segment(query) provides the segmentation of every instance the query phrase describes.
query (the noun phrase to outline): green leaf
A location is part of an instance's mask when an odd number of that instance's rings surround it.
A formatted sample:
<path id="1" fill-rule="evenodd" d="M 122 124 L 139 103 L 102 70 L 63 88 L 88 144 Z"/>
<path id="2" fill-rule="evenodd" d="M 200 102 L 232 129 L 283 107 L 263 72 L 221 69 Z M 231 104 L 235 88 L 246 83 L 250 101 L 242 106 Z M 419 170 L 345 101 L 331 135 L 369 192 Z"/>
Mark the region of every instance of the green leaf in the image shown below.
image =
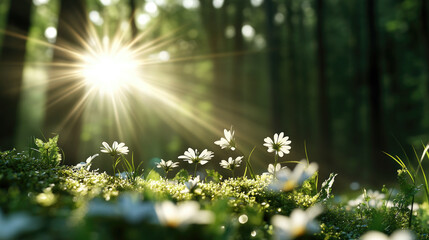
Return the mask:
<path id="1" fill-rule="evenodd" d="M 217 171 L 213 170 L 206 169 L 207 176 L 205 177 L 205 181 L 208 182 L 209 182 L 209 178 L 211 178 L 213 182 L 217 183 L 221 181 L 222 179 L 222 175 L 220 175 Z"/>
<path id="2" fill-rule="evenodd" d="M 146 178 L 146 180 L 158 180 L 158 181 L 162 179 L 162 178 L 159 173 L 153 170 L 151 170 L 148 174 Z"/>
<path id="3" fill-rule="evenodd" d="M 189 175 L 187 171 L 185 169 L 181 169 L 175 176 L 173 179 L 173 180 L 177 180 L 179 182 L 184 182 L 188 180 L 189 179 Z"/>

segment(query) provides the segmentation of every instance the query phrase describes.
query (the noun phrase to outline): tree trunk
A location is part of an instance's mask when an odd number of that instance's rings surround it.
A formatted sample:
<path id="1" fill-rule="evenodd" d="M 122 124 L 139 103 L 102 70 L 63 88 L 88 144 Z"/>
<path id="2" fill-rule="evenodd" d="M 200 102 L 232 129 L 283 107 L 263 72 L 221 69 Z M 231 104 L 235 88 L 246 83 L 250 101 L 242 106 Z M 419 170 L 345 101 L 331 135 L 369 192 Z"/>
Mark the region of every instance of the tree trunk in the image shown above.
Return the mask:
<path id="1" fill-rule="evenodd" d="M 422 41 L 424 49 L 424 52 L 426 60 L 426 69 L 429 69 L 429 23 L 428 4 L 427 0 L 421 0 L 420 17 L 420 24 L 422 37 Z M 426 86 L 425 106 L 424 113 L 425 113 L 424 118 L 424 123 L 423 127 L 425 127 L 427 131 L 429 127 L 429 122 L 428 124 L 429 116 L 429 80 L 427 79 L 425 84 Z"/>
<path id="2" fill-rule="evenodd" d="M 130 20 L 131 30 L 132 38 L 134 38 L 138 35 L 138 31 L 135 19 L 136 9 L 136 0 L 130 0 L 130 14 L 131 12 Z"/>
<path id="3" fill-rule="evenodd" d="M 0 150 L 11 149 L 14 145 L 15 135 L 19 104 L 23 75 L 23 69 L 25 61 L 26 47 L 27 42 L 25 38 L 18 38 L 10 35 L 10 33 L 23 35 L 23 37 L 27 37 L 29 31 L 30 23 L 32 0 L 14 1 L 10 1 L 10 7 L 6 25 L 6 34 L 4 35 L 3 48 L 0 57 L 0 97 L 2 117 L 0 117 Z"/>
<path id="4" fill-rule="evenodd" d="M 301 114 L 300 99 L 297 94 L 299 92 L 298 83 L 301 79 L 298 78 L 297 69 L 297 65 L 298 61 L 296 51 L 296 47 L 295 43 L 296 33 L 294 24 L 293 19 L 295 18 L 294 14 L 295 14 L 292 1 L 286 1 L 286 7 L 287 11 L 286 24 L 287 29 L 286 40 L 287 50 L 286 61 L 287 65 L 286 67 L 287 71 L 286 78 L 287 84 L 289 87 L 287 93 L 287 97 L 285 100 L 288 106 L 286 112 L 284 113 L 287 120 L 288 134 L 290 134 L 291 138 L 296 140 L 296 144 L 302 142 L 301 134 L 298 132 L 300 128 L 299 125 L 299 118 Z"/>
<path id="5" fill-rule="evenodd" d="M 311 91 L 309 85 L 310 84 L 309 77 L 310 79 L 308 68 L 310 67 L 308 61 L 308 48 L 304 48 L 297 56 L 298 66 L 297 73 L 298 71 L 299 87 L 299 92 L 298 96 L 299 100 L 299 111 L 300 113 L 298 121 L 300 126 L 299 133 L 303 138 L 305 140 L 315 139 L 313 132 L 314 132 L 314 127 L 312 123 L 312 117 L 309 99 L 311 95 Z M 303 46 L 309 46 L 308 38 L 304 22 L 304 11 L 302 5 L 302 1 L 299 1 L 299 6 L 297 9 L 297 15 L 299 20 L 297 30 L 298 42 Z"/>
<path id="6" fill-rule="evenodd" d="M 55 66 L 51 70 L 47 95 L 47 99 L 45 121 L 45 129 L 48 136 L 52 134 L 60 134 L 59 146 L 63 149 L 67 163 L 74 163 L 78 162 L 78 157 L 81 131 L 82 129 L 82 116 L 84 109 L 84 103 L 83 99 L 85 92 L 85 86 L 81 77 L 72 75 L 70 76 L 64 76 L 64 74 L 70 73 L 71 67 L 65 65 L 76 63 L 77 60 L 68 52 L 56 49 L 53 58 L 53 63 L 61 63 L 65 67 L 59 67 Z M 79 52 L 84 51 L 81 40 L 85 41 L 87 36 L 86 30 L 88 25 L 87 14 L 85 4 L 86 0 L 62 0 L 60 10 L 58 28 L 57 46 L 72 49 Z"/>
<path id="7" fill-rule="evenodd" d="M 317 52 L 317 57 L 318 89 L 318 105 L 319 131 L 318 139 L 319 149 L 319 153 L 322 160 L 319 160 L 325 164 L 332 164 L 332 139 L 329 95 L 328 90 L 328 82 L 325 71 L 326 67 L 326 54 L 325 50 L 324 27 L 324 0 L 316 0 L 316 9 L 317 21 L 316 30 Z"/>
<path id="8" fill-rule="evenodd" d="M 384 145 L 384 140 L 382 134 L 382 119 L 381 92 L 380 72 L 379 59 L 379 55 L 378 38 L 376 22 L 376 1 L 372 0 L 367 0 L 366 3 L 367 16 L 368 32 L 368 65 L 367 69 L 368 73 L 369 100 L 370 106 L 369 112 L 370 116 L 370 134 L 372 146 L 371 155 L 371 160 L 374 165 L 373 172 L 384 172 L 386 165 L 382 153 Z"/>
<path id="9" fill-rule="evenodd" d="M 216 110 L 218 108 L 217 103 L 222 103 L 221 109 L 230 112 L 235 112 L 234 104 L 226 104 L 225 97 L 229 99 L 232 94 L 232 88 L 228 81 L 229 79 L 229 73 L 225 63 L 226 59 L 215 56 L 226 50 L 226 42 L 224 34 L 228 21 L 227 11 L 228 5 L 233 2 L 225 1 L 223 5 L 220 9 L 215 9 L 212 3 L 212 1 L 200 0 L 200 10 L 201 18 L 204 29 L 206 32 L 209 50 L 213 57 L 211 60 L 213 67 L 213 81 L 211 85 L 212 89 L 212 93 L 211 100 Z M 234 125 L 235 121 L 232 116 L 224 116 L 224 121 Z"/>
<path id="10" fill-rule="evenodd" d="M 278 36 L 275 28 L 274 21 L 274 17 L 276 8 L 275 4 L 273 0 L 265 0 L 266 33 L 267 45 L 269 47 L 268 52 L 268 78 L 271 84 L 270 88 L 272 115 L 272 127 L 275 132 L 283 131 L 284 126 L 283 125 L 284 121 L 282 112 L 284 107 L 282 90 L 280 84 L 280 74 L 279 70 L 281 57 L 278 49 L 280 45 Z"/>
<path id="11" fill-rule="evenodd" d="M 242 29 L 244 21 L 244 16 L 243 11 L 245 7 L 245 1 L 235 1 L 234 4 L 235 8 L 234 21 L 233 23 L 235 31 L 235 35 L 234 39 L 233 50 L 236 54 L 234 55 L 233 64 L 232 79 L 231 77 L 232 85 L 232 89 L 231 98 L 238 107 L 237 110 L 242 109 L 241 105 L 243 102 L 243 92 L 242 90 L 244 86 L 243 83 L 243 63 L 244 59 L 243 56 L 243 52 L 245 49 L 244 40 L 242 32 Z"/>

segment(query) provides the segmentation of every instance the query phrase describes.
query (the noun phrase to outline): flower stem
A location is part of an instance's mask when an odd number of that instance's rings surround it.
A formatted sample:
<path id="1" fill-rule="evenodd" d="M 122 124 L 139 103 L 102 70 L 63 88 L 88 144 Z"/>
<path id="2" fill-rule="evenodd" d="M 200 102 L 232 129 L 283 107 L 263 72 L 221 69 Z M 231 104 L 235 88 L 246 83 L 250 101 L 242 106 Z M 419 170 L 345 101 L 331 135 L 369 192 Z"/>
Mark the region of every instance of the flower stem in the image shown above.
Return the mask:
<path id="1" fill-rule="evenodd" d="M 278 158 L 278 154 L 276 152 L 275 157 L 274 168 L 277 164 Z"/>
<path id="2" fill-rule="evenodd" d="M 194 179 L 196 176 L 197 170 L 198 162 L 196 162 L 194 172 Z"/>
<path id="3" fill-rule="evenodd" d="M 246 160 L 246 165 L 245 170 L 243 176 L 244 177 L 246 176 L 247 172 L 248 168 L 249 169 L 250 177 L 251 175 L 252 179 L 256 179 L 255 178 L 254 174 L 253 169 L 250 163 L 250 158 L 252 154 L 256 147 L 254 147 L 250 153 L 247 159 Z M 245 157 L 245 155 L 239 148 L 238 150 L 238 145 L 236 148 L 239 153 L 244 157 Z"/>

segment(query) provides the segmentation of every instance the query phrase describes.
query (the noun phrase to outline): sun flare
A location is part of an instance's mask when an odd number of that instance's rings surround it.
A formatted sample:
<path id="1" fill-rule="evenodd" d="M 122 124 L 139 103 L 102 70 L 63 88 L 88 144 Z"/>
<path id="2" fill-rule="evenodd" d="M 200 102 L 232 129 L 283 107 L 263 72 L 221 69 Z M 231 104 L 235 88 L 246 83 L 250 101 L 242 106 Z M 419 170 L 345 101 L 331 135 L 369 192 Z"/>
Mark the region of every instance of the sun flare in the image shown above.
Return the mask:
<path id="1" fill-rule="evenodd" d="M 135 60 L 130 52 L 126 50 L 120 50 L 122 51 L 112 53 L 106 52 L 85 56 L 82 72 L 83 77 L 87 86 L 92 90 L 97 90 L 101 93 L 114 94 L 119 91 L 129 89 L 139 78 L 139 74 L 137 61 Z"/>

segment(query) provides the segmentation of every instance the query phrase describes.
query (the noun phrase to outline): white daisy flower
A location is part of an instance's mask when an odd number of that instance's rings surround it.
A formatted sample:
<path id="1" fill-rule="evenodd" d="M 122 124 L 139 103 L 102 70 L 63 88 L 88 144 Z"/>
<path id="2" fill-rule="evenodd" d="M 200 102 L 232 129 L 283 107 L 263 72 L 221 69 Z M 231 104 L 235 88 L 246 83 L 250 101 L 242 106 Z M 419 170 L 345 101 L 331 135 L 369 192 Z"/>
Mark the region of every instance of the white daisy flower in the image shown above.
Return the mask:
<path id="1" fill-rule="evenodd" d="M 320 225 L 315 219 L 318 215 L 322 213 L 322 208 L 320 205 L 316 205 L 311 207 L 306 210 L 298 209 L 293 210 L 289 217 L 284 216 L 280 215 L 276 215 L 272 217 L 271 222 L 274 228 L 274 239 L 279 239 L 286 240 L 293 239 L 297 237 L 302 236 L 306 234 L 312 234 L 317 233 L 320 229 Z"/>
<path id="2" fill-rule="evenodd" d="M 88 171 L 89 171 L 92 164 L 92 162 L 98 155 L 99 157 L 99 154 L 95 154 L 87 158 L 85 162 L 81 162 L 74 166 L 73 169 L 80 169 L 84 168 Z"/>
<path id="3" fill-rule="evenodd" d="M 315 174 L 318 168 L 317 163 L 312 163 L 308 164 L 306 160 L 301 160 L 295 167 L 293 171 L 288 168 L 284 168 L 277 172 L 276 177 L 277 177 L 276 181 L 272 183 L 269 187 L 274 190 L 281 191 L 279 190 L 286 191 L 290 191 L 301 184 L 306 180 Z"/>
<path id="4" fill-rule="evenodd" d="M 281 164 L 279 163 L 278 162 L 274 168 L 274 165 L 273 164 L 269 164 L 268 167 L 267 171 L 265 174 L 271 175 L 275 176 L 277 172 L 278 172 L 282 169 L 286 169 L 288 167 L 284 166 L 286 167 L 281 167 Z"/>
<path id="5" fill-rule="evenodd" d="M 176 205 L 170 201 L 165 201 L 160 203 L 156 203 L 155 208 L 156 213 L 160 224 L 166 226 L 174 228 L 179 227 L 184 228 L 191 224 L 211 224 L 214 220 L 214 215 L 211 211 L 205 210 L 200 210 L 200 206 L 198 202 L 192 201 L 182 202 Z"/>
<path id="6" fill-rule="evenodd" d="M 202 165 L 206 164 L 209 160 L 211 160 L 214 155 L 212 151 L 208 151 L 207 149 L 204 149 L 200 154 L 197 149 L 193 150 L 192 148 L 188 148 L 188 150 L 183 153 L 185 154 L 180 156 L 177 158 L 185 160 L 186 161 L 191 164 L 194 163 L 198 164 L 199 163 Z"/>
<path id="7" fill-rule="evenodd" d="M 178 167 L 179 163 L 177 162 L 173 162 L 172 160 L 164 161 L 162 158 L 161 161 L 157 164 L 157 168 L 161 168 L 167 173 L 174 168 Z"/>
<path id="8" fill-rule="evenodd" d="M 125 172 L 116 173 L 115 175 L 120 178 L 123 179 L 128 179 L 128 178 L 130 174 L 128 174 L 128 172 L 123 171 Z"/>
<path id="9" fill-rule="evenodd" d="M 375 231 L 370 231 L 361 236 L 360 240 L 414 240 L 415 238 L 415 236 L 411 231 L 407 230 L 395 230 L 390 237 L 387 235 L 381 232 Z"/>
<path id="10" fill-rule="evenodd" d="M 117 202 L 108 201 L 104 201 L 99 199 L 95 199 L 89 202 L 87 216 L 110 217 L 121 217 L 130 223 L 135 224 L 143 220 L 147 220 L 155 222 L 156 216 L 155 210 L 153 204 L 148 202 L 143 202 L 139 199 L 138 195 L 129 193 L 124 194 L 120 195 Z"/>
<path id="11" fill-rule="evenodd" d="M 218 145 L 223 149 L 225 148 L 230 149 L 233 151 L 234 151 L 236 146 L 235 145 L 234 132 L 231 128 L 231 130 L 228 130 L 224 129 L 224 136 L 226 137 L 223 137 L 219 140 L 214 142 L 214 144 Z"/>
<path id="12" fill-rule="evenodd" d="M 364 192 L 355 199 L 351 200 L 348 201 L 348 206 L 353 207 L 355 207 L 361 204 L 366 203 L 368 207 L 375 208 L 380 208 L 384 206 L 389 207 L 387 208 L 394 206 L 393 202 L 386 200 L 386 195 L 378 191 L 368 190 L 364 189 Z"/>
<path id="13" fill-rule="evenodd" d="M 290 153 L 291 146 L 289 146 L 291 142 L 288 136 L 284 136 L 284 135 L 283 131 L 279 134 L 276 133 L 274 136 L 274 140 L 269 137 L 265 137 L 264 142 L 266 143 L 262 144 L 268 148 L 267 152 L 275 152 L 279 157 L 283 157 L 285 153 L 286 154 Z"/>
<path id="14" fill-rule="evenodd" d="M 221 166 L 226 169 L 228 169 L 232 171 L 237 167 L 239 167 L 242 162 L 242 160 L 243 156 L 239 156 L 234 159 L 231 157 L 229 157 L 227 161 L 225 160 L 221 160 L 220 165 Z"/>
<path id="15" fill-rule="evenodd" d="M 110 154 L 111 156 L 115 156 L 121 154 L 128 154 L 129 151 L 127 146 L 125 146 L 125 143 L 119 143 L 119 145 L 117 141 L 114 141 L 111 147 L 110 147 L 108 143 L 104 142 L 102 143 L 103 147 L 101 147 L 101 152 Z"/>
<path id="16" fill-rule="evenodd" d="M 185 186 L 187 187 L 186 192 L 191 192 L 195 191 L 196 187 L 197 188 L 200 181 L 200 177 L 198 176 L 193 179 L 188 180 L 190 181 L 185 182 Z"/>

